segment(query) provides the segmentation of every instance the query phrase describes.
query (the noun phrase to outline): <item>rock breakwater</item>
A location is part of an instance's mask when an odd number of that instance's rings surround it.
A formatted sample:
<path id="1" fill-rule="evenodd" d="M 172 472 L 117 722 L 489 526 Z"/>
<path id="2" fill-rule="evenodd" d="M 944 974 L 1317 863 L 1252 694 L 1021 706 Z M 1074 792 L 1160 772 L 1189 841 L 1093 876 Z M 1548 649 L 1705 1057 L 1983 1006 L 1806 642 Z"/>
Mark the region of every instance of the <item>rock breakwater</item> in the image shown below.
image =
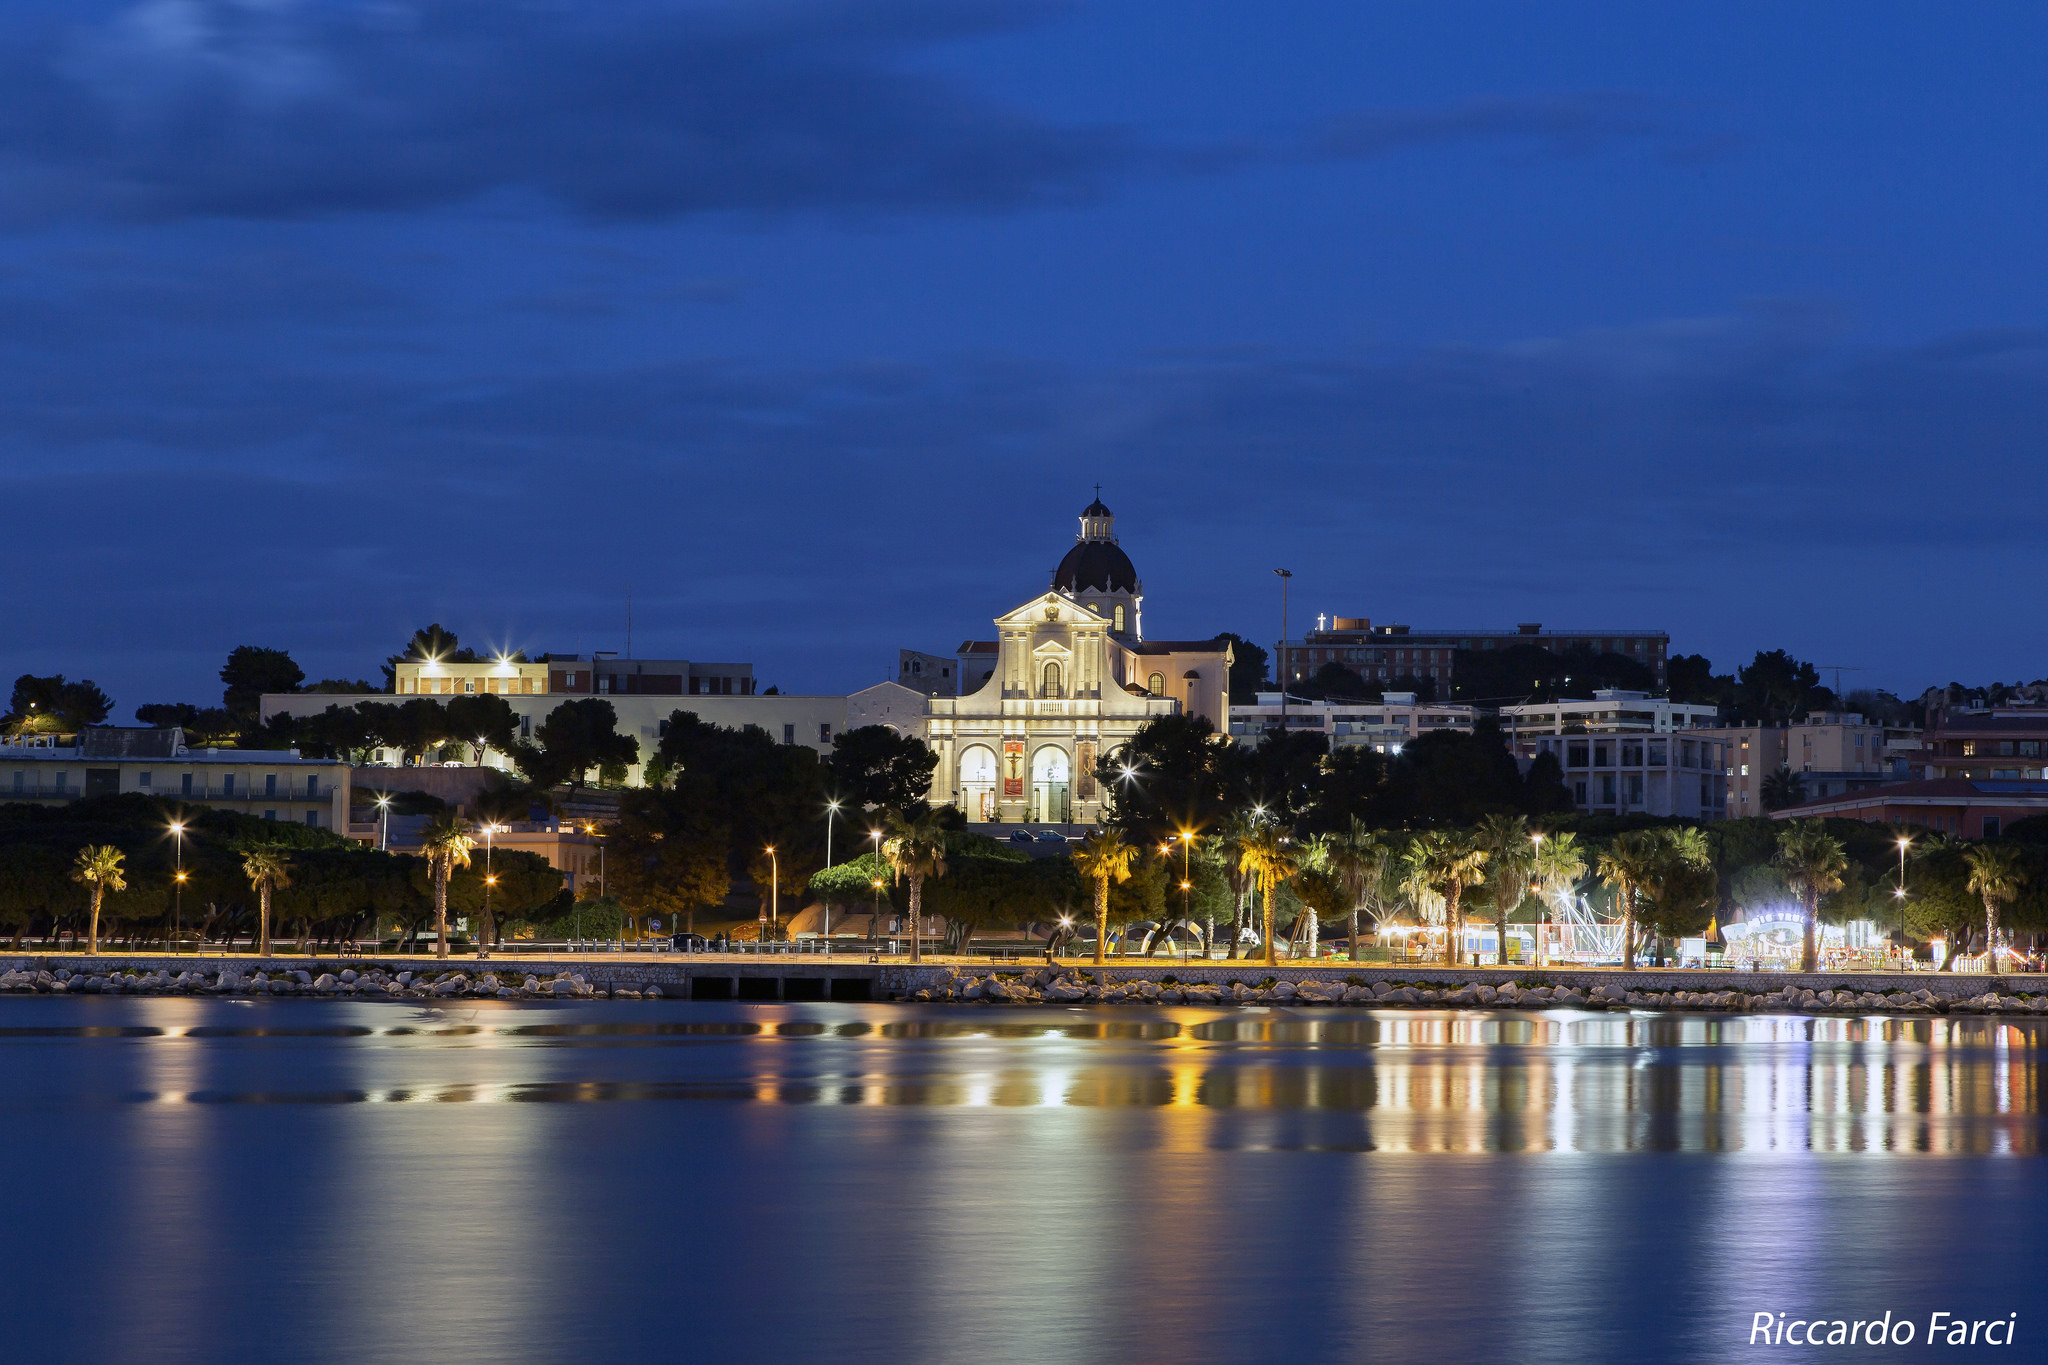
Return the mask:
<path id="1" fill-rule="evenodd" d="M 1641 991 L 1616 983 L 1592 987 L 1525 985 L 1519 982 L 1403 983 L 1398 981 L 1237 979 L 1220 982 L 1105 978 L 1074 968 L 1046 968 L 1023 972 L 955 973 L 910 994 L 910 1000 L 1027 1004 L 1056 1003 L 1335 1006 L 1502 1009 L 1685 1010 L 1730 1013 L 2048 1014 L 2048 996 L 1990 993 L 1949 1000 L 1926 988 L 1877 992 L 1847 984 L 1834 988 L 1807 988 Z"/>
<path id="2" fill-rule="evenodd" d="M 657 984 L 635 989 L 594 982 L 585 974 L 562 970 L 547 978 L 515 971 L 420 971 L 373 968 L 315 975 L 306 970 L 254 971 L 245 975 L 229 963 L 213 971 L 116 969 L 104 972 L 18 969 L 0 973 L 0 992 L 49 994 L 298 996 L 399 999 L 495 998 L 500 999 L 660 999 L 664 993 Z"/>

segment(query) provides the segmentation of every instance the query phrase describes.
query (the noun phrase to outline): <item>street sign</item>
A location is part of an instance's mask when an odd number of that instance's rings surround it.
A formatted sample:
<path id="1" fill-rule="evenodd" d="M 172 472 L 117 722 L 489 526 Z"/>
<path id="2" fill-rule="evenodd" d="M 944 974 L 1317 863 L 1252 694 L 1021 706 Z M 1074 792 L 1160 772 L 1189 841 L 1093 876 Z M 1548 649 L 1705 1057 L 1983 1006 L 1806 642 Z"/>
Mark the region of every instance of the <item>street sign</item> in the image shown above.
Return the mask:
<path id="1" fill-rule="evenodd" d="M 649 928 L 651 932 L 659 932 L 662 927 L 661 921 L 657 918 L 651 918 L 648 922 Z"/>

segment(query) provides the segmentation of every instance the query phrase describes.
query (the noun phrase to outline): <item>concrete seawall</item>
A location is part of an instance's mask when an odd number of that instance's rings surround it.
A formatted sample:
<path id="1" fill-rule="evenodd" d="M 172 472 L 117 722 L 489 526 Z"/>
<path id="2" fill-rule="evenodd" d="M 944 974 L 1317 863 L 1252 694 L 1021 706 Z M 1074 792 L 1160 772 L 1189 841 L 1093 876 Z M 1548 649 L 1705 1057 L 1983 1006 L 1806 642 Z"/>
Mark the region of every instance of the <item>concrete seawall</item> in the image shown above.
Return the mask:
<path id="1" fill-rule="evenodd" d="M 548 979 L 563 971 L 583 975 L 601 992 L 659 986 L 667 998 L 769 1001 L 882 1001 L 902 999 L 965 975 L 1008 975 L 1038 969 L 1040 962 L 991 962 L 974 959 L 932 959 L 916 967 L 896 957 L 876 962 L 861 956 L 633 955 L 594 953 L 544 957 L 500 956 L 491 958 L 321 957 L 154 955 L 0 955 L 0 971 L 145 972 L 216 972 L 229 965 L 242 975 L 301 970 L 316 976 L 350 969 L 433 974 L 448 970 Z M 1378 981 L 1449 989 L 1473 982 L 1576 989 L 1584 993 L 1612 984 L 1633 992 L 1779 991 L 1789 986 L 1817 991 L 1847 986 L 1861 992 L 1927 991 L 1945 1001 L 1971 999 L 1987 993 L 2048 993 L 2048 976 L 2037 974 L 1996 976 L 1935 973 L 1806 973 L 1590 968 L 1462 968 L 1366 965 L 1337 960 L 1272 967 L 1256 962 L 1182 962 L 1157 959 L 1113 961 L 1100 968 L 1076 959 L 1061 964 L 1108 984 L 1141 981 L 1204 984 L 1322 981 L 1370 986 Z"/>

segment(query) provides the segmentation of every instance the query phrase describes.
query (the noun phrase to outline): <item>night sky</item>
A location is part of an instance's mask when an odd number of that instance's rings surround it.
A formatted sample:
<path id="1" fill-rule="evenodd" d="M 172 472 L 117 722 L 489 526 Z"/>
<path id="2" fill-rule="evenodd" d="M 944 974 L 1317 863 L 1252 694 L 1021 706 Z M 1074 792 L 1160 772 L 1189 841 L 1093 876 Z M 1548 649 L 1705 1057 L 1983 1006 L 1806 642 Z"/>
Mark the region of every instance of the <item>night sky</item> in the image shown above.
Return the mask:
<path id="1" fill-rule="evenodd" d="M 1295 628 L 1320 611 L 1428 626 L 1660 627 L 1723 670 L 1763 647 L 1860 668 L 1847 688 L 2039 677 L 2048 359 L 2046 14 L 2037 6 L 1273 4 L 970 5 L 351 3 L 67 2 L 0 5 L 0 468 L 6 473 L 8 618 L 0 669 L 95 677 L 118 702 L 218 701 L 220 659 L 241 642 L 288 648 L 312 676 L 365 676 L 429 620 L 480 646 L 621 650 L 630 584 L 636 655 L 754 661 L 763 686 L 842 692 L 892 675 L 899 645 L 948 651 L 1045 584 L 1098 480 L 1142 576 L 1153 637 L 1278 634 L 1277 564 L 1293 569 Z"/>

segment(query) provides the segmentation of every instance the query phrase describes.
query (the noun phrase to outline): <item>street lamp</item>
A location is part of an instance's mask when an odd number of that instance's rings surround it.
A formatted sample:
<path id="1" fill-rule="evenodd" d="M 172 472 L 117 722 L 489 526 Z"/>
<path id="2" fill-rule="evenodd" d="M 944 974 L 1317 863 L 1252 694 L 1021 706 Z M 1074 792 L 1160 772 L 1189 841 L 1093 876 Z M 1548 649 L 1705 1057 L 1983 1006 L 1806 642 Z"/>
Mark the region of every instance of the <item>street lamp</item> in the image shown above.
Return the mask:
<path id="1" fill-rule="evenodd" d="M 1900 836 L 1896 841 L 1899 852 L 1899 879 L 1895 894 L 1900 916 L 1900 933 L 1902 944 L 1906 934 L 1905 908 L 1906 892 L 1905 886 L 1906 856 L 1911 840 L 1910 836 Z"/>
<path id="2" fill-rule="evenodd" d="M 378 796 L 375 803 L 379 810 L 380 820 L 379 852 L 388 852 L 388 813 L 391 802 L 388 793 Z"/>
<path id="3" fill-rule="evenodd" d="M 827 854 L 825 867 L 828 872 L 832 866 L 833 821 L 840 809 L 842 803 L 837 799 L 827 802 Z M 830 898 L 828 890 L 822 902 L 823 928 L 821 935 L 828 953 L 830 945 L 829 937 L 830 923 Z"/>
<path id="4" fill-rule="evenodd" d="M 776 848 L 771 845 L 765 848 L 771 859 L 771 935 L 779 931 L 779 865 Z"/>
<path id="5" fill-rule="evenodd" d="M 877 927 L 879 916 L 879 892 L 883 884 L 880 874 L 883 833 L 880 829 L 871 829 L 869 836 L 873 844 L 875 876 L 873 880 L 874 900 L 869 931 L 869 939 L 872 944 L 878 938 Z"/>
<path id="6" fill-rule="evenodd" d="M 182 888 L 186 878 L 182 863 L 182 849 L 184 826 L 183 821 L 174 821 L 169 828 L 174 837 L 176 850 L 176 865 L 174 875 L 174 943 L 181 937 L 182 925 Z"/>
<path id="7" fill-rule="evenodd" d="M 1544 966 L 1548 905 L 1539 893 L 1538 900 L 1540 908 L 1536 937 L 1536 964 L 1539 969 Z M 1544 833 L 1538 832 L 1531 835 L 1535 857 L 1539 860 Z"/>
<path id="8" fill-rule="evenodd" d="M 504 826 L 494 823 L 483 825 L 483 831 L 486 835 L 487 863 L 485 882 L 486 892 L 483 920 L 483 929 L 487 936 L 494 926 L 491 914 L 491 896 L 495 881 L 492 865 L 492 838 L 496 832 L 503 830 Z M 479 956 L 488 956 L 489 942 L 479 944 Z"/>

